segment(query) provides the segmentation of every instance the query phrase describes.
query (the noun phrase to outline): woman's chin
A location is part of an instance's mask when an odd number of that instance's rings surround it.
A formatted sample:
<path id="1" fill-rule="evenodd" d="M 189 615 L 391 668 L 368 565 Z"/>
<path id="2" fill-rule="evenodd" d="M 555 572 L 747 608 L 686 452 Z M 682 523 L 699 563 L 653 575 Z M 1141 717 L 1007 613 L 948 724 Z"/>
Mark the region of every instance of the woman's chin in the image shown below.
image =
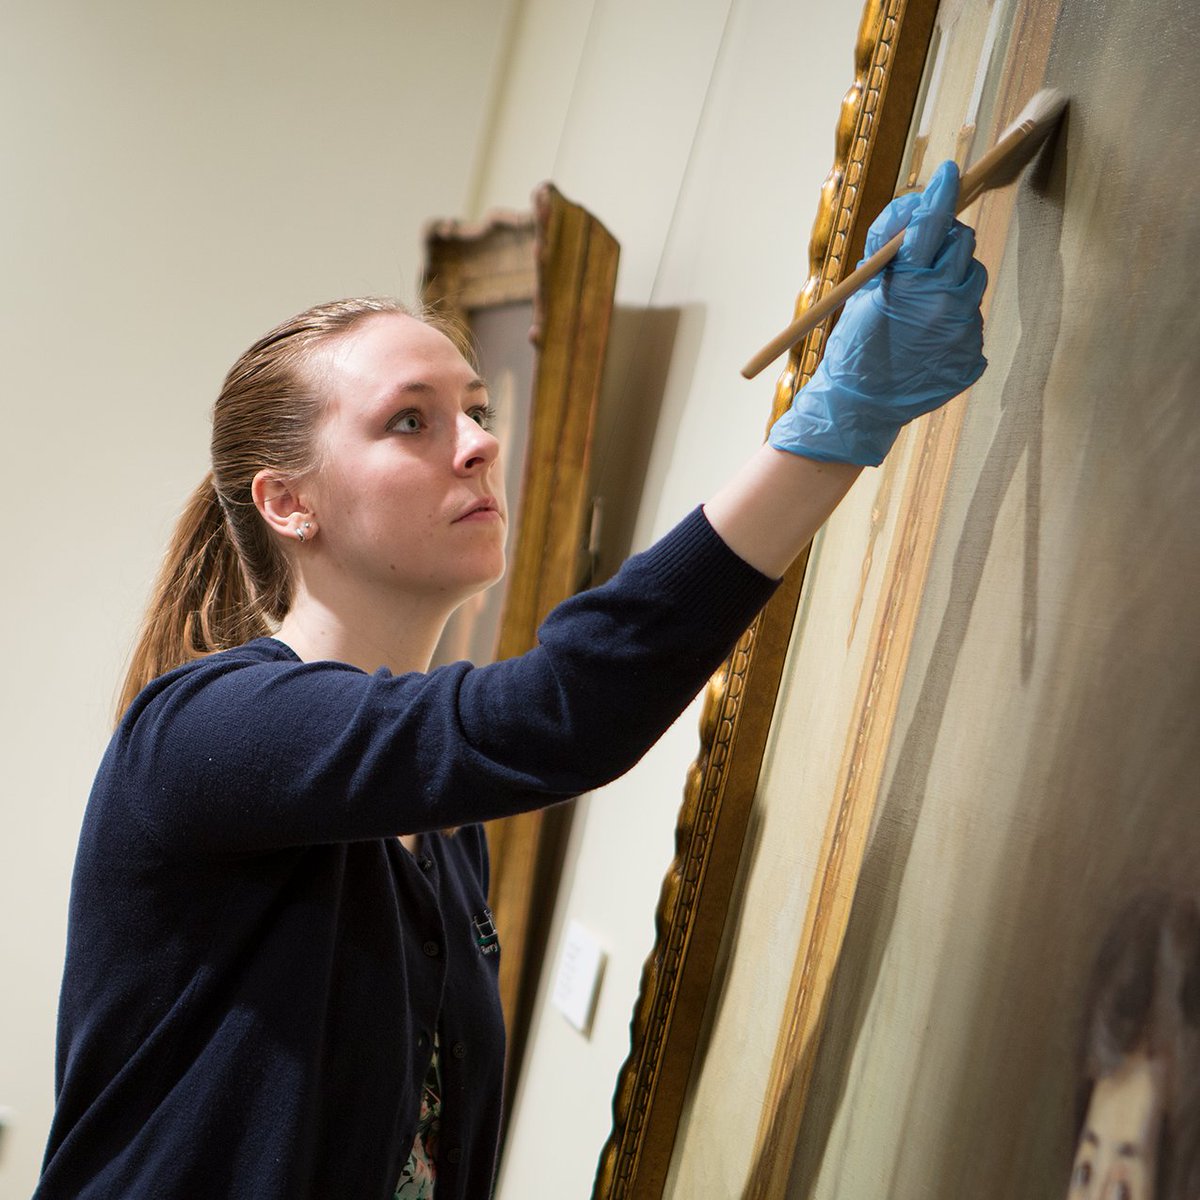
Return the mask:
<path id="1" fill-rule="evenodd" d="M 502 580 L 506 571 L 506 563 L 502 553 L 496 562 L 480 569 L 479 573 L 472 577 L 461 581 L 459 586 L 453 589 L 458 594 L 456 604 L 461 604 L 490 589 Z"/>
<path id="2" fill-rule="evenodd" d="M 500 562 L 476 590 L 476 592 L 486 591 L 503 580 L 506 572 L 506 564 L 502 557 Z"/>

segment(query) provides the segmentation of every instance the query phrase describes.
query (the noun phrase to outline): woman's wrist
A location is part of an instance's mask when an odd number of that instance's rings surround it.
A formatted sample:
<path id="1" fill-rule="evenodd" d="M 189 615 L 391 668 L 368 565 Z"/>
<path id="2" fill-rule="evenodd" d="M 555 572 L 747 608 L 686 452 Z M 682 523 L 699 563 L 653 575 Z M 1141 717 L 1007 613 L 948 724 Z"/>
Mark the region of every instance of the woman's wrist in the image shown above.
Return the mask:
<path id="1" fill-rule="evenodd" d="M 853 485 L 862 468 L 853 464 L 819 461 L 765 445 L 703 506 L 710 524 L 730 549 L 746 562 L 770 578 L 780 578 Z"/>

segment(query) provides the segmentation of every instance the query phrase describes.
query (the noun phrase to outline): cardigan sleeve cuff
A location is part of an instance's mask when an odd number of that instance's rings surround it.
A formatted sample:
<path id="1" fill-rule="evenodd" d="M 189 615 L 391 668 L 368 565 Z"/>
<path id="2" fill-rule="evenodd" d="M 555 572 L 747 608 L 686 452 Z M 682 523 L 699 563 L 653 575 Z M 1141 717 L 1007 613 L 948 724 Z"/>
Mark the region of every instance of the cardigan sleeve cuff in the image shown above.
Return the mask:
<path id="1" fill-rule="evenodd" d="M 725 628 L 735 638 L 747 627 L 780 584 L 746 562 L 729 547 L 711 525 L 701 507 L 697 507 L 657 542 L 635 558 L 639 566 L 662 593 L 671 597 L 684 620 L 698 619 L 712 628 Z"/>

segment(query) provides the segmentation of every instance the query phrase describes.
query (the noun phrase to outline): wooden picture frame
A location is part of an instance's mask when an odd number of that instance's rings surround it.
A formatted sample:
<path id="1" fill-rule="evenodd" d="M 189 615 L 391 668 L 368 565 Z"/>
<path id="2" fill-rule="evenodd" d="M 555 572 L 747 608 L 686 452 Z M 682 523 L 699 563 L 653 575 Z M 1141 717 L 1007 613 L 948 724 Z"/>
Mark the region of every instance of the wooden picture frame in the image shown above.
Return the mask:
<path id="1" fill-rule="evenodd" d="M 481 372 L 491 388 L 508 392 L 498 400 L 498 418 L 515 436 L 501 439 L 514 461 L 507 468 L 510 523 L 509 564 L 505 582 L 484 596 L 492 612 L 466 614 L 467 629 L 451 627 L 440 651 L 441 661 L 466 656 L 477 662 L 516 656 L 535 646 L 537 626 L 554 606 L 577 591 L 586 574 L 590 503 L 588 477 L 598 398 L 613 305 L 619 246 L 597 219 L 546 182 L 534 192 L 531 214 L 499 213 L 477 223 L 438 221 L 427 227 L 423 299 L 452 317 L 471 335 Z M 499 987 L 508 1033 L 507 1098 L 511 1098 L 525 1045 L 571 807 L 564 805 L 487 824 L 491 862 L 490 904 L 503 942 Z"/>
<path id="2" fill-rule="evenodd" d="M 631 1051 L 619 1075 L 613 1102 L 614 1125 L 600 1159 L 593 1195 L 598 1200 L 659 1197 L 663 1192 L 748 823 L 773 710 L 808 563 L 807 551 L 790 569 L 781 588 L 710 683 L 701 718 L 701 749 L 688 775 L 676 836 L 676 856 L 664 880 L 656 913 L 657 940 L 643 970 L 640 993 L 631 1022 Z M 893 194 L 936 10 L 936 0 L 867 0 L 853 56 L 854 80 L 844 99 L 836 131 L 834 164 L 823 186 L 809 248 L 809 274 L 794 307 L 797 316 L 852 269 L 859 258 L 870 220 Z M 820 327 L 792 352 L 775 388 L 771 420 L 785 409 L 795 391 L 814 371 L 824 346 L 825 327 Z"/>

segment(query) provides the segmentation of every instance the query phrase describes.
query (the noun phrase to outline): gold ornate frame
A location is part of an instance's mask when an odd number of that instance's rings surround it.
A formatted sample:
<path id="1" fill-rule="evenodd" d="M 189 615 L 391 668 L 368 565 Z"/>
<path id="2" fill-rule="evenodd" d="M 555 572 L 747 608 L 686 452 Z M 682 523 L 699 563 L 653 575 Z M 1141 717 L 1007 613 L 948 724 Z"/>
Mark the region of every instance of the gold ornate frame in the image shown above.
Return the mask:
<path id="1" fill-rule="evenodd" d="M 870 644 L 849 726 L 815 876 L 764 1097 L 752 1169 L 743 1200 L 769 1200 L 785 1191 L 804 1118 L 816 1055 L 860 877 L 892 737 L 921 600 L 924 595 L 942 511 L 967 408 L 957 402 L 939 410 L 916 427 L 911 463 L 904 480 L 897 529 L 884 571 L 883 592 L 871 627 Z M 992 139 L 1013 121 L 1030 95 L 1042 85 L 1054 24 L 1055 0 L 1017 0 L 1003 86 L 998 96 Z M 975 227 L 977 256 L 991 264 L 1001 263 L 1016 196 L 1011 188 L 981 197 L 964 218 Z M 971 142 L 960 135 L 957 151 L 962 168 Z M 982 304 L 985 319 L 992 299 L 989 292 Z M 931 24 L 937 14 L 937 3 L 930 10 Z"/>
<path id="2" fill-rule="evenodd" d="M 427 228 L 423 299 L 458 319 L 470 332 L 474 313 L 504 305 L 531 301 L 534 321 L 529 333 L 535 352 L 532 393 L 528 398 L 528 437 L 515 545 L 512 550 L 495 657 L 516 657 L 535 646 L 536 629 L 549 610 L 578 590 L 585 553 L 589 513 L 588 470 L 605 352 L 613 304 L 619 248 L 615 239 L 593 215 L 567 200 L 548 182 L 534 192 L 532 214 L 497 214 L 480 223 L 436 222 Z M 511 1098 L 525 1043 L 558 880 L 569 805 L 489 823 L 487 829 L 491 858 L 490 902 L 503 936 L 500 988 L 508 1032 L 507 1095 Z"/>
<path id="3" fill-rule="evenodd" d="M 613 1102 L 614 1127 L 601 1155 L 593 1195 L 596 1200 L 660 1197 L 664 1187 L 777 694 L 807 566 L 806 552 L 787 574 L 781 588 L 709 685 L 701 719 L 701 747 L 688 775 L 676 838 L 676 856 L 664 880 L 656 913 L 657 942 L 645 965 L 631 1025 L 631 1052 L 620 1073 Z M 809 274 L 795 306 L 796 316 L 845 275 L 859 257 L 869 221 L 894 192 L 937 7 L 937 0 L 866 0 L 855 51 L 855 79 L 843 102 L 837 129 L 834 164 L 824 184 L 809 248 Z M 791 355 L 775 389 L 772 419 L 782 411 L 819 362 L 825 331 L 819 327 Z"/>

